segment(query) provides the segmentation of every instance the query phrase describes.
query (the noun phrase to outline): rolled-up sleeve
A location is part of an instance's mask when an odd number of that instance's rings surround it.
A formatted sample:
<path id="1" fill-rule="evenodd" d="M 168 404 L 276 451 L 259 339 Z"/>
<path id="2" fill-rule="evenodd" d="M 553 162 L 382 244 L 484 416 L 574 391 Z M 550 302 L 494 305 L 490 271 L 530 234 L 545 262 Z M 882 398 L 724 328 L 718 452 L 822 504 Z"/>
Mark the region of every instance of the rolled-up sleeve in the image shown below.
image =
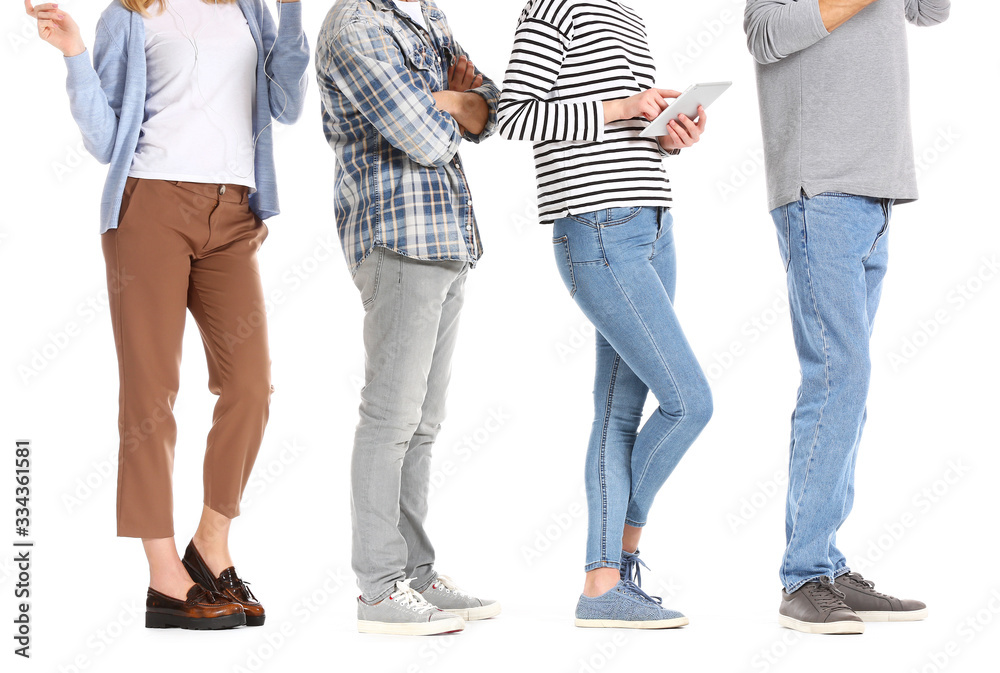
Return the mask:
<path id="1" fill-rule="evenodd" d="M 749 51 L 757 62 L 763 64 L 773 63 L 811 46 L 828 35 L 819 6 L 819 0 L 748 0 L 745 10 L 744 27 Z"/>
<path id="2" fill-rule="evenodd" d="M 469 91 L 475 93 L 483 98 L 487 104 L 489 112 L 486 124 L 481 132 L 477 134 L 466 132 L 464 138 L 474 143 L 478 143 L 494 134 L 497 127 L 497 113 L 500 96 L 500 91 L 492 80 L 476 67 L 475 74 L 483 76 L 483 82 L 480 86 Z M 474 63 L 475 62 L 464 48 L 456 42 L 456 57 L 464 56 Z"/>
<path id="3" fill-rule="evenodd" d="M 919 26 L 930 26 L 939 24 L 947 20 L 950 14 L 951 0 L 906 0 L 906 17 L 909 22 Z"/>

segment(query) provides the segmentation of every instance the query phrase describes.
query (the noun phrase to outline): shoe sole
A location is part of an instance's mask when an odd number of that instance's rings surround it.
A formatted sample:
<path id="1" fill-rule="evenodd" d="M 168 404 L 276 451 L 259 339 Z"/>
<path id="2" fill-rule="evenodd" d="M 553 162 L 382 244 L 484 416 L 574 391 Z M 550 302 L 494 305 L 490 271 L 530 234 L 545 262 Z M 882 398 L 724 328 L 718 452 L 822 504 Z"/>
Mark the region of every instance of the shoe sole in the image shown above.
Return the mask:
<path id="1" fill-rule="evenodd" d="M 497 616 L 501 611 L 501 606 L 498 602 L 487 605 L 473 608 L 463 609 L 445 609 L 442 611 L 452 614 L 458 615 L 465 621 L 485 620 Z"/>
<path id="2" fill-rule="evenodd" d="M 863 622 L 849 621 L 840 621 L 824 623 L 806 622 L 794 619 L 783 615 L 779 615 L 778 620 L 779 625 L 783 627 L 805 633 L 816 634 L 860 634 L 864 632 L 865 626 Z"/>
<path id="3" fill-rule="evenodd" d="M 435 635 L 460 632 L 465 628 L 464 621 L 459 618 L 418 623 L 396 623 L 362 620 L 358 620 L 358 633 L 393 635 L 411 635 L 415 636 L 428 635 Z"/>
<path id="4" fill-rule="evenodd" d="M 259 616 L 254 616 L 246 615 L 246 625 L 252 627 L 261 626 L 265 624 L 266 615 Z"/>
<path id="5" fill-rule="evenodd" d="M 199 618 L 185 617 L 153 612 L 147 612 L 145 616 L 145 628 L 156 628 L 160 629 L 175 628 L 194 630 L 216 630 L 232 628 L 245 625 L 247 621 L 244 613 L 239 613 L 209 618 Z"/>
<path id="6" fill-rule="evenodd" d="M 864 622 L 907 622 L 918 621 L 926 619 L 928 615 L 928 608 L 912 611 L 856 611 L 856 613 Z"/>
<path id="7" fill-rule="evenodd" d="M 681 627 L 690 624 L 687 617 L 676 618 L 663 620 L 617 620 L 595 619 L 586 619 L 576 618 L 574 623 L 577 627 L 588 628 L 616 628 L 639 629 L 668 629 Z"/>

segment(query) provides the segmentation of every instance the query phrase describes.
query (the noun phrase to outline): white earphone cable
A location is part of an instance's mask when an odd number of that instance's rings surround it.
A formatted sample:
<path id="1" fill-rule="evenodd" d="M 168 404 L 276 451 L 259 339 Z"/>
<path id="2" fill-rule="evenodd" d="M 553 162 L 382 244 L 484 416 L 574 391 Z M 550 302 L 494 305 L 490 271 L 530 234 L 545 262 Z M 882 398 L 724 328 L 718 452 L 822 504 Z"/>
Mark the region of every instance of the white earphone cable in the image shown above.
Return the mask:
<path id="1" fill-rule="evenodd" d="M 250 172 L 243 174 L 232 168 L 233 175 L 243 178 L 249 178 L 254 172 L 257 143 L 266 130 L 272 126 L 275 117 L 281 117 L 287 109 L 288 97 L 282 86 L 268 73 L 267 67 L 277 41 L 277 34 L 264 57 L 264 73 L 267 80 L 279 89 L 282 95 L 283 103 L 282 110 L 276 115 L 269 115 L 269 120 L 251 140 L 251 167 Z M 213 109 L 201 87 L 199 67 L 199 50 L 196 37 L 189 32 L 186 22 L 182 16 L 170 9 L 169 0 L 165 0 L 163 6 L 174 18 L 180 22 L 178 26 L 184 36 L 191 44 L 194 51 L 194 83 L 206 109 L 220 118 L 224 116 Z M 282 4 L 279 1 L 275 26 L 280 26 Z M 218 0 L 214 0 L 214 4 L 218 12 Z M 263 37 L 263 21 L 260 28 L 262 39 Z"/>

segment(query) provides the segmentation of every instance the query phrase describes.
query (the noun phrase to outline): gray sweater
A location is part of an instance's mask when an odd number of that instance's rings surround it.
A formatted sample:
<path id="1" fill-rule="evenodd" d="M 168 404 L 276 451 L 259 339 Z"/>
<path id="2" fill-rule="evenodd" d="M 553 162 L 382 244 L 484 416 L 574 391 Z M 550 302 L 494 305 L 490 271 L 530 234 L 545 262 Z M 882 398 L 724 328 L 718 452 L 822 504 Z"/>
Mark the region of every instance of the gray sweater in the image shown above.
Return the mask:
<path id="1" fill-rule="evenodd" d="M 941 23 L 949 16 L 950 0 L 877 0 L 831 33 L 825 29 L 817 0 L 747 0 L 744 26 L 750 51 L 757 62 L 757 81 L 764 141 L 769 210 L 795 201 L 803 191 L 808 198 L 828 190 L 906 202 L 917 199 L 917 191 L 909 108 L 909 79 L 905 20 L 921 26 Z"/>

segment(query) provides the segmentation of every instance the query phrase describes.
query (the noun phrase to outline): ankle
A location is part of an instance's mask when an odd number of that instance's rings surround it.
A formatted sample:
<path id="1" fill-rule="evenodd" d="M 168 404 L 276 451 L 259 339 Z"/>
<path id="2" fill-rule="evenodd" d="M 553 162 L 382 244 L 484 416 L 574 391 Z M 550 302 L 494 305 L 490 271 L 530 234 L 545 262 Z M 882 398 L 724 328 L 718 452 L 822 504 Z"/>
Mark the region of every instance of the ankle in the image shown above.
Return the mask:
<path id="1" fill-rule="evenodd" d="M 186 599 L 188 590 L 196 583 L 194 581 L 183 567 L 169 572 L 159 571 L 151 574 L 149 587 L 158 592 L 176 599 L 182 600 Z"/>
<path id="2" fill-rule="evenodd" d="M 228 540 L 223 538 L 208 539 L 200 538 L 197 533 L 191 538 L 195 548 L 211 571 L 216 578 L 223 570 L 233 565 L 228 545 Z"/>
<path id="3" fill-rule="evenodd" d="M 620 572 L 618 568 L 614 568 L 605 567 L 593 570 L 586 573 L 584 590 L 583 591 L 584 596 L 592 598 L 605 594 L 616 586 L 620 580 Z"/>

